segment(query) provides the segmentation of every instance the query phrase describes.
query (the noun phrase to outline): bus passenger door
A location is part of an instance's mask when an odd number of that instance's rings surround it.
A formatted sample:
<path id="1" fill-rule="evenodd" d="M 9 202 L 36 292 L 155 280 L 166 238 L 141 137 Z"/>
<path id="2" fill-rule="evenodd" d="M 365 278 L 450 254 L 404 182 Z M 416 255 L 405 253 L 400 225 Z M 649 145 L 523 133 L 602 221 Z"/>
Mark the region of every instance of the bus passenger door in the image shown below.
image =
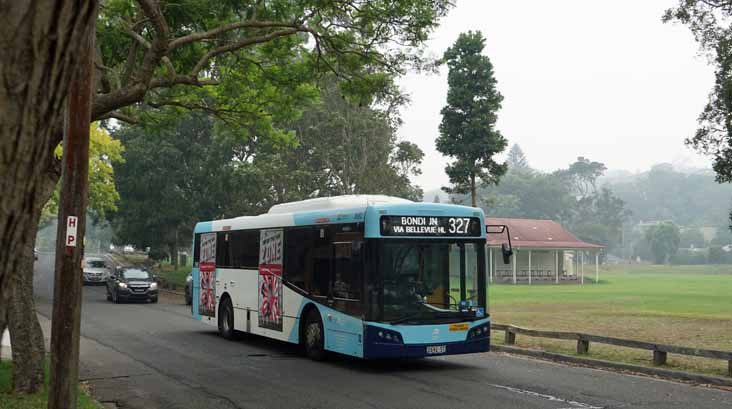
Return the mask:
<path id="1" fill-rule="evenodd" d="M 338 352 L 361 357 L 362 351 L 363 326 L 361 320 L 363 279 L 362 254 L 364 246 L 362 241 L 358 241 L 337 241 L 332 243 L 332 263 L 330 287 L 329 306 L 339 313 L 328 313 L 325 324 L 326 334 L 326 348 Z"/>

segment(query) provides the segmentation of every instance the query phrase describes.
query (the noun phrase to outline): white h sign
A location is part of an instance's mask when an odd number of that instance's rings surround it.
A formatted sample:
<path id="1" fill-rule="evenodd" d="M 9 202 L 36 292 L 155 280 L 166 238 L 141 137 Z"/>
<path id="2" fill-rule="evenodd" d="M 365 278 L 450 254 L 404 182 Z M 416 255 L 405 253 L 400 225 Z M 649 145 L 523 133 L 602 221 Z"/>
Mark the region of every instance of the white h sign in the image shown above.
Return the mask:
<path id="1" fill-rule="evenodd" d="M 77 224 L 78 218 L 75 216 L 67 216 L 66 235 L 66 247 L 76 247 L 77 237 Z"/>

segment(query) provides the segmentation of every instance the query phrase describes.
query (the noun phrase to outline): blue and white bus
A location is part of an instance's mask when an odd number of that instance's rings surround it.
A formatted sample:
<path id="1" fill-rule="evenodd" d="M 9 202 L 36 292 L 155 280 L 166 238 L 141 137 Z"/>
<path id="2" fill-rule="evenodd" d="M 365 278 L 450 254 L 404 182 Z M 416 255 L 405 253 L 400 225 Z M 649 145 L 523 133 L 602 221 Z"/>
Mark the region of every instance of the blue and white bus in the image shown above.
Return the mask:
<path id="1" fill-rule="evenodd" d="M 267 214 L 197 223 L 194 232 L 192 310 L 195 319 L 217 326 L 222 337 L 232 338 L 237 330 L 302 345 L 310 358 L 321 360 L 328 351 L 364 358 L 416 357 L 489 351 L 490 341 L 490 318 L 487 312 L 487 291 L 485 250 L 486 234 L 484 215 L 480 209 L 455 205 L 420 203 L 386 196 L 354 195 L 314 199 L 273 206 Z"/>

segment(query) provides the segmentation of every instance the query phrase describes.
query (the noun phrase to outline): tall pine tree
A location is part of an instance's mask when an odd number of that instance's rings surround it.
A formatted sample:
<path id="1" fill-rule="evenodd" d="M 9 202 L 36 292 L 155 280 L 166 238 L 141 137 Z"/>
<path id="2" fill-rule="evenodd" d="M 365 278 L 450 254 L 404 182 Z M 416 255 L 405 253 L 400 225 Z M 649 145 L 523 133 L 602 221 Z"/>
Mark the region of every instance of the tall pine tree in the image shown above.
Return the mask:
<path id="1" fill-rule="evenodd" d="M 507 142 L 495 127 L 498 111 L 501 107 L 502 95 L 497 91 L 492 65 L 488 57 L 481 54 L 485 46 L 485 39 L 480 31 L 461 33 L 454 45 L 445 52 L 443 60 L 449 67 L 447 104 L 441 112 L 440 136 L 436 140 L 437 150 L 454 160 L 446 168 L 452 187 L 442 188 L 449 193 L 471 194 L 472 207 L 476 207 L 476 184 L 479 179 L 485 184 L 496 184 L 507 168 L 506 164 L 497 162 L 494 156 L 505 149 Z"/>
<path id="2" fill-rule="evenodd" d="M 523 151 L 518 144 L 513 144 L 509 151 L 506 162 L 509 170 L 513 172 L 524 173 L 530 172 L 531 170 L 530 166 L 526 157 Z"/>

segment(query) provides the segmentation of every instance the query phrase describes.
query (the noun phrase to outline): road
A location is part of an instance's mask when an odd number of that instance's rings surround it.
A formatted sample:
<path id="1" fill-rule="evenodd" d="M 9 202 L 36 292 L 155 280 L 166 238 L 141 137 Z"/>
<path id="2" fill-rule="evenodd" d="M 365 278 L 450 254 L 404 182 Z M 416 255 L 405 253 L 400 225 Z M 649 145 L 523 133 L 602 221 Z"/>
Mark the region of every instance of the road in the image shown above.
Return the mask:
<path id="1" fill-rule="evenodd" d="M 228 341 L 218 337 L 214 329 L 192 319 L 186 306 L 177 299 L 162 298 L 158 304 L 114 304 L 106 301 L 104 287 L 88 287 L 84 288 L 80 378 L 89 382 L 95 395 L 103 402 L 114 402 L 123 408 L 436 408 L 598 409 L 603 408 L 732 408 L 732 393 L 677 383 L 592 369 L 562 366 L 557 364 L 491 353 L 474 355 L 432 358 L 415 361 L 368 362 L 338 356 L 323 363 L 313 362 L 298 355 L 291 345 L 247 335 L 237 341 Z M 51 255 L 42 255 L 37 263 L 36 288 L 39 313 L 51 317 L 52 261 Z"/>

